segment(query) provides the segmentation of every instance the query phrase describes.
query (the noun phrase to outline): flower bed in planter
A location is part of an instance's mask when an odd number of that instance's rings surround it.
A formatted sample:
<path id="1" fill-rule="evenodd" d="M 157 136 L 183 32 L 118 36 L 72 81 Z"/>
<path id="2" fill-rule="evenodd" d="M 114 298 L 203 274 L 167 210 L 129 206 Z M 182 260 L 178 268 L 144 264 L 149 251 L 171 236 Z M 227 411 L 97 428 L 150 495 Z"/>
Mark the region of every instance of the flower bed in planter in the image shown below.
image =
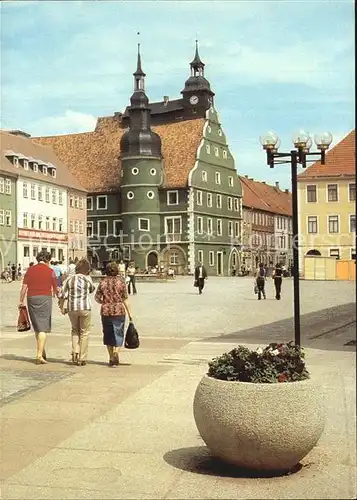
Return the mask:
<path id="1" fill-rule="evenodd" d="M 213 360 L 209 365 L 208 375 L 204 376 L 197 388 L 194 400 L 194 417 L 201 436 L 214 455 L 238 466 L 262 470 L 290 470 L 314 447 L 321 435 L 324 427 L 325 415 L 322 392 L 310 379 L 304 363 L 304 355 L 300 347 L 290 344 L 271 344 L 264 349 L 253 351 L 241 346 Z"/>

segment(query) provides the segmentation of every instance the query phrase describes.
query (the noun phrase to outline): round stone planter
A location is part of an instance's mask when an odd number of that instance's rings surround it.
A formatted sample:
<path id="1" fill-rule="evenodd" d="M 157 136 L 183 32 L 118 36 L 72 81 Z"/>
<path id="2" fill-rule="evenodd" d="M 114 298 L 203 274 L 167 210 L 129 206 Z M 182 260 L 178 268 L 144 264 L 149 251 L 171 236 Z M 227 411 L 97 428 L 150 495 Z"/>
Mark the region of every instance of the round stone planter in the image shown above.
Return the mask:
<path id="1" fill-rule="evenodd" d="M 315 446 L 323 431 L 325 423 L 325 411 L 322 391 L 309 379 L 298 382 L 263 384 L 223 381 L 206 376 L 202 379 L 196 390 L 193 406 L 196 424 L 200 434 L 213 455 L 237 466 L 260 470 L 290 470 Z"/>

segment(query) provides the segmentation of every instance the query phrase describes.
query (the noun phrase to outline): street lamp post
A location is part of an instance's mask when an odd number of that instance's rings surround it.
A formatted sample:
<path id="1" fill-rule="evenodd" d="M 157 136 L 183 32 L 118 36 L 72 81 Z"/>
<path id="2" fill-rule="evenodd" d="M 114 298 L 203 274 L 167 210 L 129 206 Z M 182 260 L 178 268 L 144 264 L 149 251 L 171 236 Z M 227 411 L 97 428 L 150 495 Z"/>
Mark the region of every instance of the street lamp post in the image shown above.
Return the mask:
<path id="1" fill-rule="evenodd" d="M 293 238 L 292 242 L 293 250 L 293 268 L 294 290 L 294 338 L 296 346 L 301 344 L 300 315 L 299 270 L 299 242 L 298 219 L 297 175 L 297 168 L 299 163 L 305 169 L 308 162 L 312 162 L 316 161 L 316 157 L 321 160 L 321 164 L 325 165 L 325 153 L 332 141 L 332 135 L 328 132 L 321 134 L 316 134 L 314 138 L 317 147 L 320 151 L 310 153 L 312 142 L 308 132 L 301 130 L 293 135 L 293 142 L 296 149 L 292 150 L 288 153 L 279 153 L 280 140 L 276 133 L 272 131 L 260 137 L 260 141 L 267 155 L 267 164 L 272 168 L 278 164 L 291 164 L 292 198 L 292 212 Z"/>

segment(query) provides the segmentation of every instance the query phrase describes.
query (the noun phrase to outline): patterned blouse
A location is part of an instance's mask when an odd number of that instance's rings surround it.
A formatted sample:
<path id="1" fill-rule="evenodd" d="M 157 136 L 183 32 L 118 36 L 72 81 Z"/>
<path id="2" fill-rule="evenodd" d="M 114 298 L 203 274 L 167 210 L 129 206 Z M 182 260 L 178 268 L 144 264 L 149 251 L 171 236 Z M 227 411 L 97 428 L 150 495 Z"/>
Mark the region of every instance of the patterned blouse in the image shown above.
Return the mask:
<path id="1" fill-rule="evenodd" d="M 121 276 L 108 276 L 102 280 L 96 291 L 95 298 L 96 301 L 101 304 L 101 315 L 106 316 L 118 316 L 125 315 L 126 311 L 123 303 L 128 297 L 127 288 Z"/>

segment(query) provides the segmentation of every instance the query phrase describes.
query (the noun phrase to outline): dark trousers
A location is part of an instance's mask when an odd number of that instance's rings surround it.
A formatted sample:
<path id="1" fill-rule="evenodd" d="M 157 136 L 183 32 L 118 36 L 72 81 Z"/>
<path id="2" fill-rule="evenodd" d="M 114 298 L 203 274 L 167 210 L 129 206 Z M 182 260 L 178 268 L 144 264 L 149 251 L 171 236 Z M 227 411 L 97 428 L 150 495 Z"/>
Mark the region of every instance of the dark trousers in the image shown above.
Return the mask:
<path id="1" fill-rule="evenodd" d="M 198 286 L 199 294 L 201 294 L 204 287 L 204 285 L 205 279 L 203 278 L 198 278 Z"/>
<path id="2" fill-rule="evenodd" d="M 281 295 L 282 277 L 276 277 L 275 279 L 274 277 L 274 282 L 276 293 L 276 299 L 280 301 Z"/>
<path id="3" fill-rule="evenodd" d="M 135 275 L 131 275 L 129 276 L 128 276 L 130 280 L 128 284 L 128 294 L 131 294 L 131 287 L 133 292 L 135 295 L 137 292 L 135 282 Z"/>
<path id="4" fill-rule="evenodd" d="M 261 277 L 258 277 L 256 281 L 258 289 L 258 300 L 262 300 L 261 299 L 262 294 L 265 300 L 266 297 L 265 290 L 265 279 Z"/>

